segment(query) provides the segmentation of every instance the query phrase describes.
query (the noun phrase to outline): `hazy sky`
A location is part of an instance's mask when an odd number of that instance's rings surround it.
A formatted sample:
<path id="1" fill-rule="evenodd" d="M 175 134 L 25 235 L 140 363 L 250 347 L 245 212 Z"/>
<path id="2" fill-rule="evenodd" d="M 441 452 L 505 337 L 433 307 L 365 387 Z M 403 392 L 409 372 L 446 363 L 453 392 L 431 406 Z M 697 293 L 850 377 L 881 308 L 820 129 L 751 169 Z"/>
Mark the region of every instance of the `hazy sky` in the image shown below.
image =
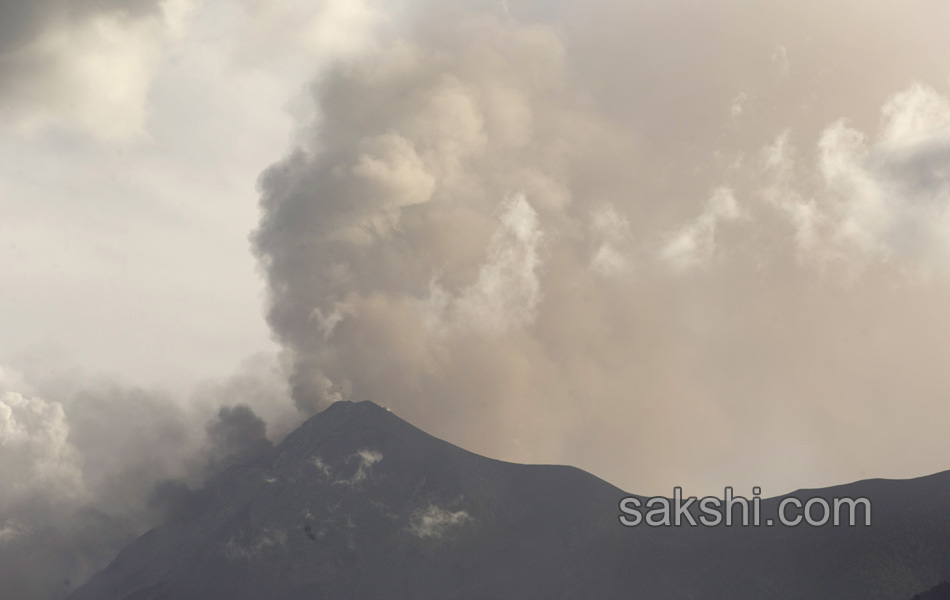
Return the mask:
<path id="1" fill-rule="evenodd" d="M 335 399 L 374 400 L 433 434 L 481 453 L 513 461 L 572 463 L 637 493 L 666 493 L 677 484 L 696 494 L 760 484 L 767 495 L 875 476 L 908 477 L 950 468 L 946 424 L 950 415 L 950 112 L 950 5 L 938 0 L 738 1 L 385 2 L 373 0 L 98 0 L 78 9 L 64 0 L 0 1 L 0 529 L 0 545 L 30 530 L 29 515 L 14 508 L 37 496 L 70 510 L 91 505 L 108 515 L 137 514 L 158 479 L 199 476 L 209 451 L 206 424 L 223 405 L 248 404 L 267 422 L 273 438 Z"/>

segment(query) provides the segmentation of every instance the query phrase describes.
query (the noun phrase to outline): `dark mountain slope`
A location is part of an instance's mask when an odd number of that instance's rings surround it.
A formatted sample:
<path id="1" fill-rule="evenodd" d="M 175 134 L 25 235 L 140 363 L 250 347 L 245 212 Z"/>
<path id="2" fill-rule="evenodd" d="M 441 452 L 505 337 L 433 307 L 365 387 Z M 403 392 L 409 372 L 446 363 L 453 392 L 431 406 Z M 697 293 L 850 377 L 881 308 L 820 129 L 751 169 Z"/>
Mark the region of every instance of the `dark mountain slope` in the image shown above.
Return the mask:
<path id="1" fill-rule="evenodd" d="M 622 491 L 578 469 L 556 466 L 526 467 L 483 458 L 431 437 L 373 403 L 339 403 L 305 423 L 267 457 L 255 464 L 232 468 L 208 484 L 203 510 L 192 518 L 158 527 L 121 552 L 113 564 L 74 594 L 73 599 L 126 598 L 436 598 L 469 597 L 488 584 L 510 590 L 511 597 L 525 597 L 529 583 L 533 593 L 570 594 L 575 571 L 598 573 L 606 581 L 612 576 L 600 540 L 617 532 L 615 507 Z M 564 556 L 576 557 L 573 565 L 565 565 Z"/>
<path id="2" fill-rule="evenodd" d="M 911 600 L 950 600 L 950 582 L 944 582 L 923 593 L 915 595 Z"/>
<path id="3" fill-rule="evenodd" d="M 762 527 L 758 528 L 622 528 L 617 519 L 622 490 L 571 467 L 514 465 L 481 457 L 429 436 L 375 404 L 341 402 L 312 418 L 273 450 L 251 463 L 226 469 L 189 500 L 173 521 L 153 530 L 123 550 L 113 563 L 70 597 L 74 600 L 343 599 L 620 599 L 730 600 L 789 599 L 904 600 L 950 576 L 950 477 L 946 474 L 910 481 L 868 481 L 797 496 L 870 496 L 874 504 L 874 526 L 867 528 Z M 774 514 L 778 499 L 763 502 L 763 514 Z"/>

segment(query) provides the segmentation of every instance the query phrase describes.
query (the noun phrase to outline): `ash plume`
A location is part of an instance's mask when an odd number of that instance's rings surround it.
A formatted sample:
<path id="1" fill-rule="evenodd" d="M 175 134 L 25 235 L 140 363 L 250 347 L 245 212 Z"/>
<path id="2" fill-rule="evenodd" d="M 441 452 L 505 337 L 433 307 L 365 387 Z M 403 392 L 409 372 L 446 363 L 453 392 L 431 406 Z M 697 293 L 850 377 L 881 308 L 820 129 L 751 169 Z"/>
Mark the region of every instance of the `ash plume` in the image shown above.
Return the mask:
<path id="1" fill-rule="evenodd" d="M 937 398 L 950 382 L 940 364 L 950 326 L 942 306 L 948 299 L 947 227 L 950 201 L 943 165 L 948 111 L 947 61 L 928 50 L 927 43 L 946 44 L 930 18 L 946 9 L 892 4 L 871 16 L 856 3 L 682 3 L 570 3 L 540 12 L 516 5 L 499 14 L 454 4 L 431 10 L 364 54 L 341 61 L 313 83 L 314 117 L 298 123 L 297 144 L 261 175 L 261 222 L 252 239 L 270 290 L 269 324 L 286 352 L 293 400 L 308 415 L 340 399 L 379 401 L 428 431 L 479 453 L 526 462 L 570 462 L 627 487 L 658 492 L 683 483 L 712 492 L 722 483 L 783 486 L 804 476 L 815 485 L 902 470 L 894 445 L 911 443 L 915 474 L 942 469 L 950 451 L 931 419 L 947 412 Z M 910 41 L 896 23 L 923 33 Z M 856 32 L 853 45 L 843 43 L 843 30 Z"/>

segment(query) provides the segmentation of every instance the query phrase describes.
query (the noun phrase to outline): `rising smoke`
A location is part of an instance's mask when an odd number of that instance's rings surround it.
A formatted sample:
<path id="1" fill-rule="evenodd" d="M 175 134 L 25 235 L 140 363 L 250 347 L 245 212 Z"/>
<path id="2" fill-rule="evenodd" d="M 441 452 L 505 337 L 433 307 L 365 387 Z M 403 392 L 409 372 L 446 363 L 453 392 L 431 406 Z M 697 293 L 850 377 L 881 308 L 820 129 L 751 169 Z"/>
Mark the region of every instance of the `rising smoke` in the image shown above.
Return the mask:
<path id="1" fill-rule="evenodd" d="M 771 485 L 777 492 L 802 475 L 821 483 L 899 471 L 894 445 L 928 432 L 948 381 L 937 355 L 914 350 L 943 348 L 950 321 L 938 307 L 947 300 L 950 195 L 944 165 L 948 134 L 947 66 L 921 41 L 907 41 L 894 23 L 912 24 L 933 44 L 940 37 L 923 8 L 889 5 L 882 13 L 854 15 L 852 1 L 821 10 L 813 3 L 779 5 L 598 2 L 560 9 L 556 27 L 452 6 L 431 10 L 404 35 L 339 65 L 313 84 L 318 117 L 299 124 L 299 143 L 260 178 L 262 222 L 252 238 L 272 294 L 268 320 L 292 365 L 290 384 L 296 406 L 311 414 L 340 399 L 375 400 L 431 432 L 479 452 L 518 461 L 571 462 L 632 489 L 660 492 L 680 482 L 713 491 L 723 483 Z M 939 456 L 921 442 L 914 470 L 940 470 L 950 450 L 941 443 Z M 846 44 L 838 33 L 856 28 L 855 42 Z"/>

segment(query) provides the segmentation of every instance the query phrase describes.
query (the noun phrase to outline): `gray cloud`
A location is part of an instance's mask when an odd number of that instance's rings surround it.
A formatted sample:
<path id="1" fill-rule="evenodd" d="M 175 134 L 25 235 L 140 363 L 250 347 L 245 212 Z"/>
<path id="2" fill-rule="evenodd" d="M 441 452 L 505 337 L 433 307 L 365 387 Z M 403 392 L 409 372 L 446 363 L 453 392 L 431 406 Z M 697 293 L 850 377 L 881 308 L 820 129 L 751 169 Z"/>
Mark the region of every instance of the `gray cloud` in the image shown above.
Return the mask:
<path id="1" fill-rule="evenodd" d="M 19 600 L 61 598 L 110 561 L 118 549 L 161 521 L 182 518 L 201 508 L 205 499 L 200 487 L 206 477 L 234 463 L 251 460 L 272 448 L 264 422 L 245 402 L 265 401 L 281 406 L 281 372 L 258 356 L 227 381 L 205 383 L 188 403 L 157 390 L 144 390 L 71 373 L 32 380 L 9 369 L 0 369 L 0 467 L 5 481 L 0 491 L 0 575 Z M 272 408 L 268 414 L 288 414 Z"/>
<path id="2" fill-rule="evenodd" d="M 221 469 L 233 464 L 243 464 L 254 460 L 266 454 L 273 446 L 266 436 L 266 424 L 246 405 L 221 407 L 213 420 L 208 423 L 206 430 L 209 443 L 209 464 L 214 469 Z"/>
<path id="3" fill-rule="evenodd" d="M 113 15 L 122 18 L 134 18 L 150 14 L 157 14 L 159 7 L 159 0 L 96 0 L 77 3 L 66 0 L 38 0 L 30 2 L 19 2 L 15 0 L 4 0 L 0 5 L 0 53 L 4 54 L 13 53 L 32 42 L 48 28 L 64 21 L 89 19 L 99 15 Z"/>
<path id="4" fill-rule="evenodd" d="M 6 129 L 30 132 L 52 126 L 78 130 L 99 139 L 122 140 L 145 135 L 148 93 L 164 40 L 176 28 L 191 5 L 191 0 L 98 0 L 91 2 L 70 2 L 63 0 L 42 0 L 35 2 L 18 2 L 11 0 L 0 3 L 0 112 Z"/>
<path id="5" fill-rule="evenodd" d="M 155 515 L 144 505 L 156 478 L 182 475 L 186 468 L 177 462 L 187 456 L 188 443 L 183 414 L 155 395 L 110 386 L 90 389 L 60 400 L 4 391 L 0 397 L 0 462 L 3 466 L 4 482 L 0 505 L 0 574 L 16 598 L 61 598 L 112 559 L 116 550 L 155 523 Z"/>

